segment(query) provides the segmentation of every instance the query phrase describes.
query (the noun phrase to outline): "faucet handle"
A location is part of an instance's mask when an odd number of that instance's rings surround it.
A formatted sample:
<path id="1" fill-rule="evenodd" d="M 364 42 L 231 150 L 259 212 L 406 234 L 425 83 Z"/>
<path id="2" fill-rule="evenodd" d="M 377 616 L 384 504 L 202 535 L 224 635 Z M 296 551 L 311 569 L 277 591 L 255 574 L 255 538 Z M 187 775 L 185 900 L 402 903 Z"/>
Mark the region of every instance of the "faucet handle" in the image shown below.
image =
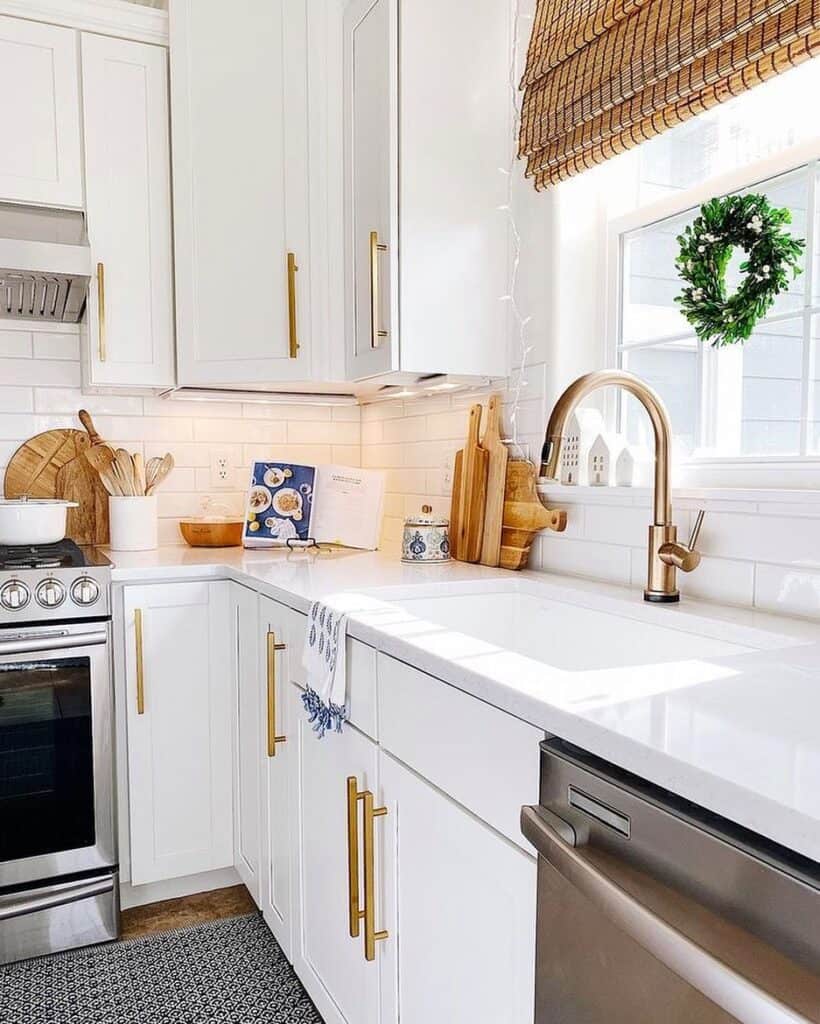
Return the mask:
<path id="1" fill-rule="evenodd" d="M 688 547 L 691 551 L 695 550 L 699 538 L 705 514 L 705 509 L 699 509 L 689 538 Z"/>

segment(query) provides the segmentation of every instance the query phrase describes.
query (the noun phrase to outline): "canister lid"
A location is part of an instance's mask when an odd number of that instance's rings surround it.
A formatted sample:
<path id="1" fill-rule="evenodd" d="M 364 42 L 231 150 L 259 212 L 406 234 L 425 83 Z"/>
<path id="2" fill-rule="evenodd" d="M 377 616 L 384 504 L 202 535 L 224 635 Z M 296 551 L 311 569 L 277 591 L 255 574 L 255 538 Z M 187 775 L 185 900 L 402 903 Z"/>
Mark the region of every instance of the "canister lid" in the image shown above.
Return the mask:
<path id="1" fill-rule="evenodd" d="M 405 525 L 410 526 L 422 526 L 445 527 L 449 526 L 449 519 L 447 518 L 432 515 L 432 506 L 426 504 L 422 506 L 421 514 L 413 514 L 405 518 Z"/>

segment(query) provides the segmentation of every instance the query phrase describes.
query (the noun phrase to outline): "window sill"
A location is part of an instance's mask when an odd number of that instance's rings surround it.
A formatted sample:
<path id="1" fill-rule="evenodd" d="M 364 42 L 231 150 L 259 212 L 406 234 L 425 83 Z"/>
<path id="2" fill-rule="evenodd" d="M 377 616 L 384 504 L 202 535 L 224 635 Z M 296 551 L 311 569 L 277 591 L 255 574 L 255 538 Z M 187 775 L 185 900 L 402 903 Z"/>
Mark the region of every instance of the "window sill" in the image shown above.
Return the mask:
<path id="1" fill-rule="evenodd" d="M 801 488 L 680 486 L 671 488 L 673 501 L 697 503 L 714 502 L 728 502 L 759 506 L 759 512 L 778 512 L 783 510 L 783 506 L 789 506 L 789 513 L 820 517 L 820 488 L 815 489 Z M 542 497 L 561 503 L 587 503 L 649 506 L 653 492 L 651 487 L 623 487 L 569 486 L 551 482 L 541 478 L 538 483 L 538 492 Z"/>

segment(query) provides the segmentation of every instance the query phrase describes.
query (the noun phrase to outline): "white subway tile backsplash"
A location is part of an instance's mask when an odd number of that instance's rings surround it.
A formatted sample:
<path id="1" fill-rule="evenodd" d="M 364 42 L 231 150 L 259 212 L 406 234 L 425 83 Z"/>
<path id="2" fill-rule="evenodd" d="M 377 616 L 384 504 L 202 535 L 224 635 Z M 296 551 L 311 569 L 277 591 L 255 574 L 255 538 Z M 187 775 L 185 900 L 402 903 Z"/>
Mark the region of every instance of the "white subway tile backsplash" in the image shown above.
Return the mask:
<path id="1" fill-rule="evenodd" d="M 34 389 L 35 395 L 35 411 L 43 413 L 57 413 L 75 416 L 80 409 L 86 409 L 95 417 L 101 415 L 143 416 L 143 398 L 136 396 L 114 395 L 84 395 L 80 388 L 61 388 L 39 387 Z"/>
<path id="2" fill-rule="evenodd" d="M 820 619 L 820 569 L 809 569 L 772 565 L 758 565 L 756 569 L 755 592 L 754 602 L 756 607 L 768 611 L 784 614 Z"/>
<path id="3" fill-rule="evenodd" d="M 314 444 L 318 443 L 335 444 L 360 444 L 360 426 L 358 422 L 350 421 L 333 422 L 328 420 L 323 422 L 313 421 L 287 421 L 287 440 L 289 444 Z"/>
<path id="4" fill-rule="evenodd" d="M 34 389 L 27 387 L 0 387 L 0 411 L 6 413 L 29 412 L 34 411 Z"/>
<path id="5" fill-rule="evenodd" d="M 544 571 L 581 576 L 626 585 L 631 582 L 631 557 L 629 548 L 616 545 L 599 543 L 583 540 L 567 540 L 548 533 L 542 537 L 540 546 L 541 558 L 540 566 Z"/>
<path id="6" fill-rule="evenodd" d="M 229 443 L 258 443 L 263 446 L 276 442 L 286 442 L 286 423 L 269 420 L 217 419 L 218 420 L 198 419 L 192 421 L 193 437 L 198 441 L 214 444 Z"/>
<path id="7" fill-rule="evenodd" d="M 52 333 L 38 330 L 33 333 L 33 358 L 38 359 L 67 360 L 76 362 L 80 359 L 79 336 L 75 333 Z"/>
<path id="8" fill-rule="evenodd" d="M 67 361 L 23 359 L 1 359 L 0 364 L 0 382 L 6 385 L 51 386 L 79 388 L 81 381 L 79 363 Z"/>
<path id="9" fill-rule="evenodd" d="M 0 330 L 0 358 L 30 358 L 32 354 L 32 336 L 30 331 L 8 330 Z M 2 369 L 3 365 L 0 361 L 0 383 L 5 383 L 5 378 Z"/>

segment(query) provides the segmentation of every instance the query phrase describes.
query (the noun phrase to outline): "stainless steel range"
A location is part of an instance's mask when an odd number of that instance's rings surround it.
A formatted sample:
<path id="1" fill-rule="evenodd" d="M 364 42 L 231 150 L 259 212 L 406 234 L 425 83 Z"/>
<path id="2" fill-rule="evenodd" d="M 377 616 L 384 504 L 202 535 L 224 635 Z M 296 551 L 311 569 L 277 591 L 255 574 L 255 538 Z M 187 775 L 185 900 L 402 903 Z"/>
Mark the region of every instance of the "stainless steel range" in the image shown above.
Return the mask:
<path id="1" fill-rule="evenodd" d="M 113 778 L 113 711 L 111 665 L 110 563 L 101 552 L 66 541 L 42 547 L 0 547 L 0 963 L 117 938 L 119 921 Z"/>

